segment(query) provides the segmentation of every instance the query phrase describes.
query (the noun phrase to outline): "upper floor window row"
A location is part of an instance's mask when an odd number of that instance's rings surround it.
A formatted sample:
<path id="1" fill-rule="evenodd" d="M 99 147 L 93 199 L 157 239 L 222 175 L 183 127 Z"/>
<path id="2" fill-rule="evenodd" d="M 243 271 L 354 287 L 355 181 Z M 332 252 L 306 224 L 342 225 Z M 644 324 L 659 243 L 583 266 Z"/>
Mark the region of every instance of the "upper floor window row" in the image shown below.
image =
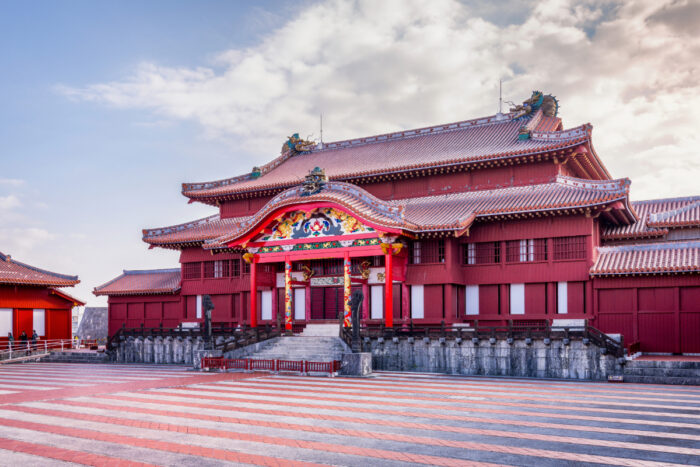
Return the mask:
<path id="1" fill-rule="evenodd" d="M 241 265 L 243 262 L 243 273 L 249 273 L 249 264 L 241 261 L 241 259 L 235 259 L 231 260 L 222 260 L 199 262 L 191 262 L 183 263 L 182 268 L 182 275 L 183 279 L 217 278 L 231 277 L 237 277 L 241 275 L 242 269 Z"/>
<path id="2" fill-rule="evenodd" d="M 546 261 L 550 259 L 555 260 L 573 260 L 586 259 L 586 236 L 570 236 L 552 238 L 551 247 L 546 238 L 505 241 L 505 263 L 512 263 Z M 491 264 L 501 263 L 501 242 L 479 242 L 463 245 L 462 264 L 468 265 Z"/>

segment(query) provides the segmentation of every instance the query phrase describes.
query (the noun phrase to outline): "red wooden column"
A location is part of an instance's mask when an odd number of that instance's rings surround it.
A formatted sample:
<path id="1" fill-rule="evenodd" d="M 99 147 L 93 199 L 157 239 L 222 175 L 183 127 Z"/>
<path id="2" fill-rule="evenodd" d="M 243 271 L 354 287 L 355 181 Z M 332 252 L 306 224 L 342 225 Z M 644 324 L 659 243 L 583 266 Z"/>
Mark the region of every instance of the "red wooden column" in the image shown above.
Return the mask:
<path id="1" fill-rule="evenodd" d="M 393 249 L 389 247 L 385 256 L 385 305 L 384 309 L 385 317 L 385 327 L 389 328 L 393 328 Z"/>
<path id="2" fill-rule="evenodd" d="M 251 327 L 256 328 L 257 326 L 257 269 L 257 258 L 253 256 L 250 266 L 250 321 Z"/>
<path id="3" fill-rule="evenodd" d="M 344 314 L 343 325 L 345 327 L 351 327 L 351 309 L 350 305 L 351 291 L 351 263 L 348 251 L 344 253 L 343 267 L 344 275 L 344 285 L 343 292 L 344 290 L 343 313 Z"/>
<path id="4" fill-rule="evenodd" d="M 292 334 L 292 297 L 291 274 L 292 266 L 290 258 L 286 255 L 285 260 L 284 274 L 285 286 L 285 330 L 287 334 Z"/>

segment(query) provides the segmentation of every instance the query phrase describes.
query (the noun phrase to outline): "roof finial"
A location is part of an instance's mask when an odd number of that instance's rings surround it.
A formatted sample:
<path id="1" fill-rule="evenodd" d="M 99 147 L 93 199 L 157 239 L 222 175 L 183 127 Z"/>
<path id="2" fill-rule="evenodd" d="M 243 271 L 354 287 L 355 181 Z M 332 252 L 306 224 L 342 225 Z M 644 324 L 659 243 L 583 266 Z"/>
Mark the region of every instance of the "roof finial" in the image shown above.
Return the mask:
<path id="1" fill-rule="evenodd" d="M 502 115 L 502 79 L 499 79 L 499 98 L 498 113 Z"/>

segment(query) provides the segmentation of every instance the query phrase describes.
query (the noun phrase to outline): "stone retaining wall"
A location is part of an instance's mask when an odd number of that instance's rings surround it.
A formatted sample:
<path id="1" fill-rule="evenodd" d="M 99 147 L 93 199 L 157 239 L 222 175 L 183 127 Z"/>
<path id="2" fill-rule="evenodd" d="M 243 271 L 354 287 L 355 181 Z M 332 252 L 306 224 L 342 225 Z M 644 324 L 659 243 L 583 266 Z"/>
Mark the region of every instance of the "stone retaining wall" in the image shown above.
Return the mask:
<path id="1" fill-rule="evenodd" d="M 605 354 L 603 349 L 579 340 L 559 340 L 539 339 L 521 340 L 475 339 L 453 340 L 422 338 L 395 338 L 386 340 L 382 338 L 364 338 L 363 343 L 363 351 L 372 353 L 372 366 L 374 370 L 427 372 L 466 375 L 583 379 L 588 380 L 605 380 L 609 375 L 622 375 L 621 360 L 611 355 Z"/>
<path id="2" fill-rule="evenodd" d="M 120 343 L 116 351 L 111 354 L 111 360 L 120 363 L 144 363 L 167 364 L 181 364 L 192 365 L 200 351 L 204 349 L 204 342 L 201 338 L 181 337 L 152 337 L 130 337 Z"/>

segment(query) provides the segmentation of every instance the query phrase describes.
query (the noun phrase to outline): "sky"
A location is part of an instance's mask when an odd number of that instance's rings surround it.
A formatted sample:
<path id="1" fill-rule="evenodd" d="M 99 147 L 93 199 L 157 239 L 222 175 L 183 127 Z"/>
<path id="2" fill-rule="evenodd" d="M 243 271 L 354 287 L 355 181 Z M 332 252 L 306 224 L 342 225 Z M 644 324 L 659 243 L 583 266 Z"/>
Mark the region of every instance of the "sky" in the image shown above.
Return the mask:
<path id="1" fill-rule="evenodd" d="M 323 114 L 324 142 L 487 116 L 498 112 L 498 81 L 503 80 L 503 100 L 521 103 L 536 89 L 557 96 L 565 128 L 592 123 L 595 150 L 615 178 L 630 177 L 632 200 L 700 195 L 700 83 L 700 0 L 615 1 L 611 0 L 476 1 L 440 0 L 292 1 L 74 0 L 70 2 L 7 0 L 0 2 L 0 251 L 24 262 L 58 272 L 79 275 L 82 283 L 66 291 L 96 307 L 106 305 L 106 299 L 91 294 L 93 288 L 119 275 L 123 269 L 178 267 L 178 251 L 150 249 L 141 240 L 141 230 L 194 220 L 217 212 L 210 206 L 189 203 L 180 193 L 182 183 L 214 180 L 239 175 L 276 157 L 285 138 L 293 133 L 319 139 L 319 114 Z"/>

